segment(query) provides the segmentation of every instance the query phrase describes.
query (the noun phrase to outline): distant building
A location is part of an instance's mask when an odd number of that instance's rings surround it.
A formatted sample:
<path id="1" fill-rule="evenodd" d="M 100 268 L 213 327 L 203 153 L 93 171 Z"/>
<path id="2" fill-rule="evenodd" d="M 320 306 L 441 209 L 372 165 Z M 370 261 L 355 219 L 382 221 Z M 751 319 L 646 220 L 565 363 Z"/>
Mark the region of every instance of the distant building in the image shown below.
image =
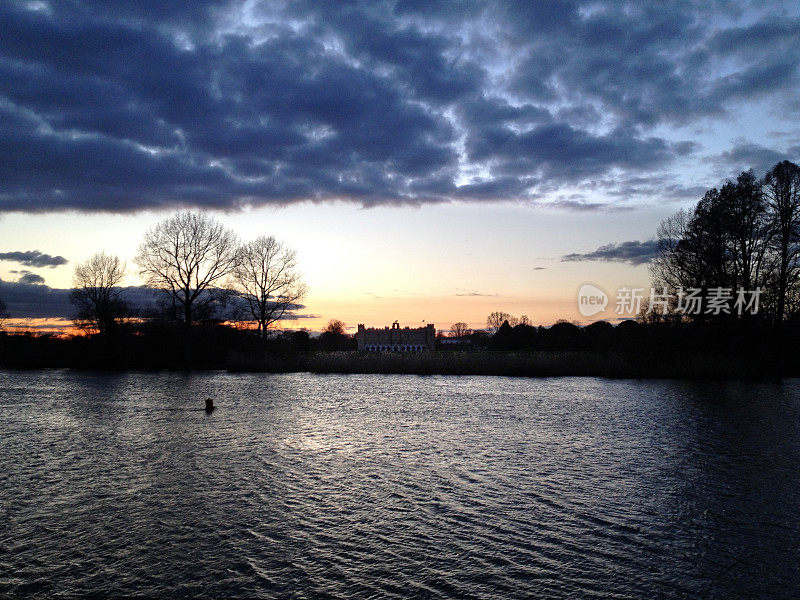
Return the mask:
<path id="1" fill-rule="evenodd" d="M 391 327 L 377 328 L 367 328 L 362 324 L 358 325 L 357 339 L 359 351 L 377 351 L 406 352 L 433 351 L 435 347 L 435 328 L 433 324 L 429 324 L 423 327 L 413 329 L 408 327 L 401 328 L 396 320 Z"/>

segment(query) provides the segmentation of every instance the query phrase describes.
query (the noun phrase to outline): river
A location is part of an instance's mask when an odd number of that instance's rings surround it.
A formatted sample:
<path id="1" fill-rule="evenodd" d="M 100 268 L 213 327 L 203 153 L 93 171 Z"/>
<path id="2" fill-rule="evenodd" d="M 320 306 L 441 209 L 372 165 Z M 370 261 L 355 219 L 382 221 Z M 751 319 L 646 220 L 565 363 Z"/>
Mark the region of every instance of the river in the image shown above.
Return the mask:
<path id="1" fill-rule="evenodd" d="M 104 373 L 53 371 L 0 371 L 0 595 L 110 595 L 383 598 L 427 597 L 434 598 L 796 598 L 800 592 L 800 380 L 768 383 L 609 380 L 592 378 L 539 379 L 443 376 L 181 373 Z M 207 415 L 202 402 L 213 397 L 217 409 Z"/>

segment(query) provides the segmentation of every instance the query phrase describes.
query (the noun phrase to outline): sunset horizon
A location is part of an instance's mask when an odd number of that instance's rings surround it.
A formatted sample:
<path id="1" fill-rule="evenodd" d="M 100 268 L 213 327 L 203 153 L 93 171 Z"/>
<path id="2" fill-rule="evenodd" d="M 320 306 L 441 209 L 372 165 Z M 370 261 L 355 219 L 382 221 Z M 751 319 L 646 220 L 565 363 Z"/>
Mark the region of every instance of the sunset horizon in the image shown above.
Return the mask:
<path id="1" fill-rule="evenodd" d="M 395 232 L 409 247 L 381 241 L 367 233 L 363 239 L 347 239 L 343 247 L 336 247 L 335 239 L 316 239 L 308 245 L 299 231 L 281 240 L 298 251 L 298 265 L 310 288 L 302 310 L 277 324 L 278 329 L 306 329 L 319 333 L 330 319 L 342 319 L 353 332 L 359 322 L 380 327 L 399 319 L 404 325 L 420 326 L 423 322 L 435 323 L 438 330 L 449 331 L 451 323 L 466 322 L 473 329 L 486 329 L 486 316 L 496 310 L 518 316 L 527 315 L 536 325 L 549 326 L 561 319 L 591 323 L 577 311 L 577 291 L 582 284 L 592 282 L 612 290 L 623 286 L 647 288 L 649 283 L 646 265 L 612 261 L 564 261 L 570 250 L 594 250 L 603 244 L 564 245 L 564 255 L 538 256 L 539 248 L 524 248 L 524 232 L 516 230 L 518 248 L 504 249 L 505 239 L 501 239 L 492 250 L 492 262 L 467 257 L 481 253 L 481 246 L 470 248 L 467 239 L 453 241 L 465 250 L 443 264 L 433 264 L 422 254 L 453 238 L 445 233 L 431 243 L 424 238 L 435 235 L 436 221 L 418 232 L 411 228 Z M 143 286 L 133 259 L 138 243 L 129 225 L 120 227 L 131 241 L 125 249 L 118 244 L 91 246 L 83 240 L 66 240 L 60 248 L 84 245 L 83 255 L 62 250 L 56 245 L 41 245 L 38 251 L 45 255 L 64 258 L 64 265 L 34 267 L 5 258 L 0 276 L 6 283 L 16 280 L 39 287 L 51 297 L 53 291 L 71 289 L 73 267 L 97 251 L 118 255 L 128 264 L 123 286 Z M 11 331 L 54 331 L 70 327 L 69 305 L 62 302 L 46 317 L 20 315 L 14 302 L 6 326 Z M 251 215 L 213 214 L 236 230 L 237 223 L 246 218 L 249 231 L 280 236 L 279 232 L 261 229 Z M 392 222 L 399 208 L 369 208 L 365 228 L 384 220 Z M 141 228 L 141 234 L 158 221 L 158 215 L 124 217 Z M 538 220 L 540 212 L 509 204 L 506 211 Z M 460 208 L 473 212 L 470 207 L 438 208 L 436 218 L 447 219 Z M 498 275 L 495 264 L 498 258 L 516 264 Z M 410 219 L 426 220 L 426 208 L 413 209 Z M 614 321 L 636 315 L 617 315 L 611 311 L 599 318 Z M 84 215 L 55 215 L 46 219 L 86 219 Z M 22 271 L 42 277 L 43 281 L 28 283 Z M 102 222 L 115 221 L 114 216 L 100 217 L 96 230 L 104 230 Z M 347 216 L 350 222 L 360 217 L 361 209 Z M 476 230 L 469 233 L 476 239 L 485 234 L 485 230 Z M 76 226 L 77 238 L 82 237 L 83 227 Z M 281 208 L 278 213 L 290 213 L 292 208 Z M 551 215 L 549 220 L 560 220 L 562 215 Z M 164 211 L 161 215 L 168 217 L 174 211 Z M 331 263 L 343 266 L 329 270 Z"/>

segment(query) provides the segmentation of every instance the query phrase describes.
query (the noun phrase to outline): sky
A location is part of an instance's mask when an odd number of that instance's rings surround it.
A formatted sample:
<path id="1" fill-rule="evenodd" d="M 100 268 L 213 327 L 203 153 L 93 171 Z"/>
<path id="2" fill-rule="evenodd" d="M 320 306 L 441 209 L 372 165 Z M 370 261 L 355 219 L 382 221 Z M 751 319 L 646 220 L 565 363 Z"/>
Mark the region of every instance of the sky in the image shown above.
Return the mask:
<path id="1" fill-rule="evenodd" d="M 494 309 L 530 317 L 537 325 L 578 318 L 576 290 L 587 281 L 607 289 L 650 286 L 647 268 L 658 223 L 746 168 L 760 176 L 779 160 L 800 160 L 800 10 L 794 2 L 537 2 L 407 1 L 338 3 L 237 1 L 23 2 L 0 2 L 0 292 L 15 323 L 29 326 L 69 317 L 67 294 L 74 266 L 100 250 L 127 260 L 126 286 L 141 285 L 134 258 L 144 232 L 179 209 L 206 210 L 246 239 L 272 234 L 294 249 L 310 292 L 298 317 L 285 326 L 319 329 L 331 318 L 370 325 L 435 323 L 440 330 L 459 320 L 480 328 Z"/>

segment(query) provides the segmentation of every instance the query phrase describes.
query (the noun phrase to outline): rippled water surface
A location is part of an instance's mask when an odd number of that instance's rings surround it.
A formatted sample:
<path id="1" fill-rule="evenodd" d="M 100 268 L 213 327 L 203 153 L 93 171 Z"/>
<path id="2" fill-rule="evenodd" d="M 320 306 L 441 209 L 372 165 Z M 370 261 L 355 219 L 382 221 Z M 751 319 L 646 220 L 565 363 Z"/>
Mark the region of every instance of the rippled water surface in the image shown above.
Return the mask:
<path id="1" fill-rule="evenodd" d="M 117 594 L 186 596 L 349 597 L 796 598 L 800 593 L 800 383 L 694 383 L 671 381 L 617 381 L 577 378 L 535 380 L 477 377 L 354 376 L 201 374 L 128 374 L 0 371 L 0 594 L 64 595 Z M 211 396 L 219 408 L 207 416 L 201 402 Z"/>

